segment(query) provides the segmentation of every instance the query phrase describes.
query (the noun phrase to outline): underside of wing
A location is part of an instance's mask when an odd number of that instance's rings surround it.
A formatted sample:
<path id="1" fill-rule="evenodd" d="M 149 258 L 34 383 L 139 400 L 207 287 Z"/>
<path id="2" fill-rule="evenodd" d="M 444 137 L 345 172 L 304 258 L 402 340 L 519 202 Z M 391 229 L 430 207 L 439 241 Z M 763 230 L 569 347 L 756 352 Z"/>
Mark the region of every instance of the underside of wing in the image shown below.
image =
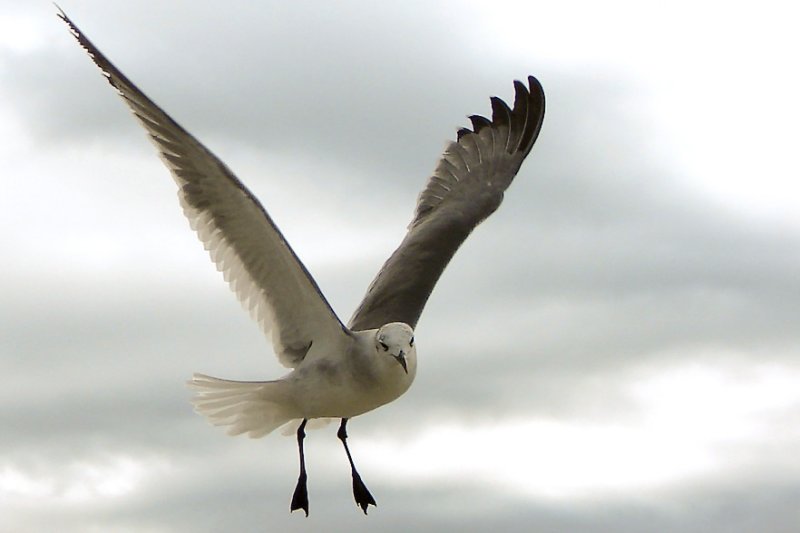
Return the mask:
<path id="1" fill-rule="evenodd" d="M 62 11 L 61 17 L 147 131 L 179 187 L 179 196 L 184 212 L 217 266 L 243 305 L 271 338 L 278 358 L 285 366 L 294 367 L 302 360 L 313 342 L 321 337 L 341 336 L 348 333 L 322 294 L 317 285 L 259 202 L 221 161 L 156 105 L 119 71 L 78 29 Z"/>
<path id="2" fill-rule="evenodd" d="M 432 176 L 419 196 L 415 214 L 404 240 L 383 266 L 351 320 L 350 327 L 353 331 L 376 328 L 388 322 L 400 321 L 415 327 L 429 296 L 442 272 L 458 248 L 475 227 L 498 208 L 508 187 L 537 139 L 543 120 L 545 107 L 544 92 L 538 80 L 529 75 L 527 88 L 522 82 L 514 81 L 515 99 L 513 110 L 497 97 L 491 98 L 492 120 L 476 115 L 470 117 L 472 129 L 459 129 L 456 141 L 449 143 Z"/>

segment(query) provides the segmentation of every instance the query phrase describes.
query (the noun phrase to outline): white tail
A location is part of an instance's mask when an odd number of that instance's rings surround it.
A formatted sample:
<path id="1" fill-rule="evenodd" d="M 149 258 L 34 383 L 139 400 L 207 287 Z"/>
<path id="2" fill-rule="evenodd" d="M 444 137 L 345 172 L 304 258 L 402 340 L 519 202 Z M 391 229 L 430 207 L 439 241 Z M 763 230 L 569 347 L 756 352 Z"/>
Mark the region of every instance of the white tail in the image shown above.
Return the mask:
<path id="1" fill-rule="evenodd" d="M 196 391 L 196 395 L 192 400 L 196 412 L 206 417 L 215 426 L 230 426 L 227 432 L 231 435 L 247 434 L 252 438 L 261 438 L 296 417 L 289 413 L 282 402 L 283 383 L 278 381 L 260 382 L 242 382 L 225 380 L 201 374 L 194 374 L 192 380 L 187 383 L 190 388 Z"/>

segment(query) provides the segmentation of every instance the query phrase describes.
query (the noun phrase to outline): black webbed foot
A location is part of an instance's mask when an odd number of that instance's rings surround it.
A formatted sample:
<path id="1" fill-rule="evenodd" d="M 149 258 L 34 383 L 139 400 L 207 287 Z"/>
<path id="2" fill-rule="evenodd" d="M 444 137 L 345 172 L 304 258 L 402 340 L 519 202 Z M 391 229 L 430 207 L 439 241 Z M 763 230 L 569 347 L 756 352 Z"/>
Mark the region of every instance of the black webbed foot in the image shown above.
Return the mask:
<path id="1" fill-rule="evenodd" d="M 377 506 L 376 501 L 363 482 L 358 472 L 353 471 L 353 492 L 356 503 L 361 508 L 365 515 L 367 514 L 368 506 L 370 505 Z"/>
<path id="2" fill-rule="evenodd" d="M 300 509 L 304 511 L 306 518 L 309 514 L 309 508 L 307 488 L 307 479 L 304 473 L 299 477 L 291 502 L 291 512 Z"/>

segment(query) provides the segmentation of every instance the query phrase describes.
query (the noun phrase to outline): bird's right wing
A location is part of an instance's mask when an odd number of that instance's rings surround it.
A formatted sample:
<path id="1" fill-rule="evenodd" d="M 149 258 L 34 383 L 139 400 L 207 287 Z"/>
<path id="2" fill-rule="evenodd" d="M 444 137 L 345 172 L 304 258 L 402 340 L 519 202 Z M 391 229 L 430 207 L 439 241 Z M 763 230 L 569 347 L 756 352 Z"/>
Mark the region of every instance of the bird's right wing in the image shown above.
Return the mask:
<path id="1" fill-rule="evenodd" d="M 260 203 L 220 160 L 145 95 L 100 52 L 79 30 L 62 11 L 60 16 L 146 130 L 179 187 L 179 196 L 184 212 L 217 266 L 243 305 L 271 339 L 280 362 L 287 367 L 294 367 L 303 359 L 313 342 L 343 341 L 349 333 L 334 312 L 311 276 Z"/>
<path id="2" fill-rule="evenodd" d="M 415 215 L 405 239 L 383 266 L 349 324 L 353 331 L 375 328 L 396 321 L 415 326 L 434 286 L 450 259 L 472 230 L 499 207 L 505 192 L 537 138 L 543 121 L 545 102 L 543 89 L 537 79 L 529 75 L 527 86 L 515 80 L 515 102 L 512 110 L 498 97 L 492 97 L 492 121 L 480 116 L 470 116 L 473 129 L 459 129 L 457 141 L 449 144 L 426 187 L 419 196 Z"/>

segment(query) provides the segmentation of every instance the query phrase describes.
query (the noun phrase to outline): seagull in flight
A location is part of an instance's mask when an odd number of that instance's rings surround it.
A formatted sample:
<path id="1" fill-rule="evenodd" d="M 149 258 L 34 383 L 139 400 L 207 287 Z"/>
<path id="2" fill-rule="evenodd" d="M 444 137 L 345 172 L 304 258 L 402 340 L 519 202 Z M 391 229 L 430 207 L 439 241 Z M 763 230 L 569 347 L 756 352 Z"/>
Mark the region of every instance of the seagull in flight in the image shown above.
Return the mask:
<path id="1" fill-rule="evenodd" d="M 376 503 L 356 469 L 347 441 L 347 421 L 395 400 L 407 391 L 416 376 L 417 358 L 414 330 L 429 296 L 448 262 L 473 229 L 499 207 L 505 193 L 540 133 L 545 105 L 543 89 L 537 79 L 529 75 L 526 84 L 514 81 L 515 97 L 512 109 L 500 98 L 491 97 L 492 118 L 470 115 L 472 128 L 460 128 L 455 142 L 450 142 L 420 195 L 406 236 L 378 273 L 347 326 L 337 316 L 323 294 L 263 206 L 224 163 L 152 101 L 93 45 L 60 8 L 59 16 L 144 127 L 177 185 L 180 205 L 224 279 L 270 340 L 280 363 L 293 370 L 281 378 L 268 381 L 239 382 L 195 373 L 188 385 L 197 393 L 192 403 L 213 425 L 226 426 L 229 434 L 259 438 L 292 421 L 301 421 L 296 432 L 301 470 L 289 509 L 309 512 L 303 441 L 308 420 L 341 418 L 337 435 L 343 444 L 351 469 L 354 499 L 363 512 Z"/>

